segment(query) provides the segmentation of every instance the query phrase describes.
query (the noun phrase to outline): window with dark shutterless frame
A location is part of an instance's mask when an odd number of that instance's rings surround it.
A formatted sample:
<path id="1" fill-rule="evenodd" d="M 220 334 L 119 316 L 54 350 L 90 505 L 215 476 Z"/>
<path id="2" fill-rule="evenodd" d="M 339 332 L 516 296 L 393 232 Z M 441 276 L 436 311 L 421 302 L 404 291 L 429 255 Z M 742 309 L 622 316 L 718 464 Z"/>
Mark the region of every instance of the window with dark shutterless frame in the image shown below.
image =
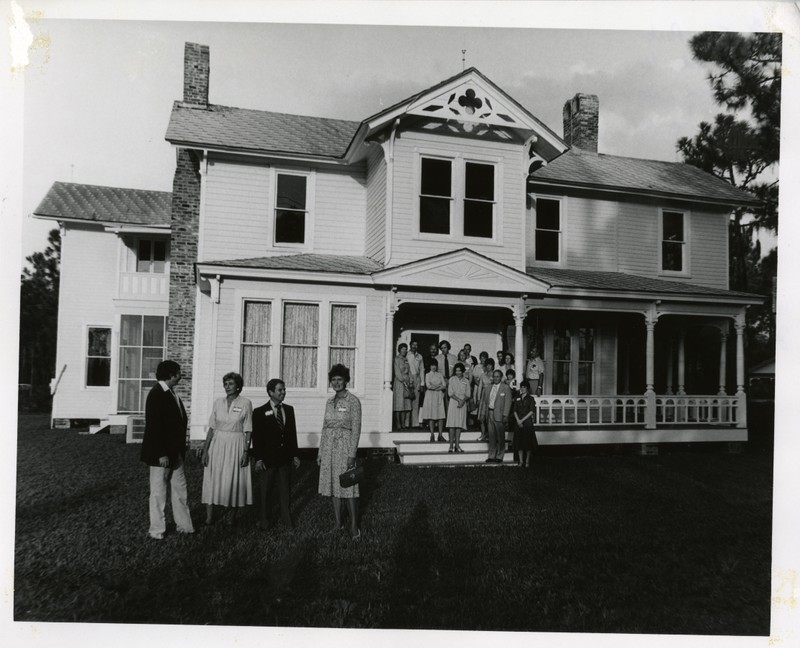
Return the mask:
<path id="1" fill-rule="evenodd" d="M 279 244 L 302 244 L 306 243 L 307 213 L 307 197 L 308 177 L 304 175 L 279 172 L 276 175 L 276 186 L 274 236 L 274 243 Z"/>
<path id="2" fill-rule="evenodd" d="M 111 349 L 111 328 L 91 326 L 88 329 L 86 373 L 86 387 L 110 387 Z"/>
<path id="3" fill-rule="evenodd" d="M 561 233 L 561 202 L 556 199 L 537 197 L 535 203 L 535 232 L 534 257 L 536 261 L 560 262 Z"/>
<path id="4" fill-rule="evenodd" d="M 421 173 L 420 202 L 419 206 L 420 214 L 419 228 L 421 233 L 449 235 L 451 231 L 452 193 L 452 160 L 423 157 L 421 161 Z"/>
<path id="5" fill-rule="evenodd" d="M 464 218 L 464 237 L 493 238 L 494 234 L 495 188 L 494 165 L 472 162 L 465 162 Z"/>
<path id="6" fill-rule="evenodd" d="M 662 212 L 662 233 L 661 250 L 662 270 L 668 272 L 683 272 L 685 268 L 685 253 L 686 245 L 685 222 L 685 213 L 677 211 L 666 210 Z"/>

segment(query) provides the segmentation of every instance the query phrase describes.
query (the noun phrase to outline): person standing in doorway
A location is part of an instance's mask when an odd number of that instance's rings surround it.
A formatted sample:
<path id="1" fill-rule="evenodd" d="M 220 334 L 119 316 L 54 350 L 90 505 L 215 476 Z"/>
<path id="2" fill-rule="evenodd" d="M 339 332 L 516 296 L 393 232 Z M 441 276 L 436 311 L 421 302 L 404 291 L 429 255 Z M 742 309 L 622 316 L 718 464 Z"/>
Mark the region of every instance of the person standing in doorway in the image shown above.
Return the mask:
<path id="1" fill-rule="evenodd" d="M 268 402 L 253 411 L 252 456 L 255 462 L 254 471 L 259 477 L 258 527 L 266 530 L 269 526 L 269 505 L 276 481 L 279 498 L 282 523 L 288 528 L 294 527 L 290 512 L 290 493 L 291 469 L 300 467 L 295 416 L 293 407 L 284 403 L 286 389 L 284 381 L 275 377 L 268 382 L 266 388 L 269 398 Z"/>
<path id="2" fill-rule="evenodd" d="M 530 393 L 533 395 L 542 395 L 543 380 L 545 371 L 545 365 L 544 361 L 541 357 L 538 347 L 535 346 L 531 348 L 526 366 L 526 371 L 525 378 L 529 381 L 530 387 Z"/>
<path id="3" fill-rule="evenodd" d="M 166 529 L 165 509 L 168 489 L 170 492 L 173 515 L 178 533 L 193 534 L 194 529 L 188 505 L 187 484 L 184 469 L 186 446 L 187 414 L 180 398 L 173 389 L 181 381 L 181 369 L 179 364 L 169 359 L 158 364 L 156 371 L 157 384 L 152 387 L 146 399 L 145 414 L 145 428 L 140 457 L 149 467 L 149 536 L 156 540 L 162 540 Z"/>

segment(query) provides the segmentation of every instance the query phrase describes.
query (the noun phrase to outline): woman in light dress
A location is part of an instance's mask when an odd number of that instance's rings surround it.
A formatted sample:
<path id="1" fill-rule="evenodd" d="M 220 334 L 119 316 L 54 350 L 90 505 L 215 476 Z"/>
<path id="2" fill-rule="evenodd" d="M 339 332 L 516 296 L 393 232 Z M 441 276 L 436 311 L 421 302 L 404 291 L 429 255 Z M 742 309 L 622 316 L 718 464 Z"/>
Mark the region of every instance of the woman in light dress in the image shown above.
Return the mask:
<path id="1" fill-rule="evenodd" d="M 448 380 L 448 393 L 450 404 L 447 411 L 446 426 L 450 430 L 449 439 L 450 443 L 449 452 L 464 452 L 460 445 L 460 436 L 462 431 L 466 429 L 467 421 L 468 404 L 470 396 L 470 380 L 465 374 L 465 366 L 461 361 L 453 366 L 454 375 Z"/>
<path id="2" fill-rule="evenodd" d="M 434 421 L 436 422 L 438 433 L 438 441 L 442 442 L 445 440 L 442 434 L 446 415 L 444 404 L 444 394 L 447 389 L 447 384 L 444 377 L 438 370 L 438 362 L 435 360 L 431 360 L 429 370 L 425 377 L 426 390 L 422 410 L 422 418 L 428 420 L 430 433 L 430 442 L 434 442 Z"/>
<path id="3" fill-rule="evenodd" d="M 407 396 L 413 393 L 413 388 L 409 364 L 407 357 L 408 351 L 408 345 L 402 342 L 397 349 L 397 354 L 394 359 L 393 402 L 393 409 L 395 417 L 395 425 L 397 430 L 402 431 L 411 426 L 410 415 L 412 406 L 411 399 Z"/>
<path id="4" fill-rule="evenodd" d="M 227 522 L 234 525 L 237 517 L 237 512 L 253 502 L 251 475 L 248 456 L 252 426 L 252 402 L 240 395 L 243 387 L 243 377 L 237 373 L 231 372 L 222 377 L 223 387 L 227 396 L 215 399 L 209 420 L 207 435 L 202 453 L 204 472 L 201 501 L 206 505 L 206 525 L 214 524 L 214 506 L 221 506 L 232 510 Z"/>
<path id="5" fill-rule="evenodd" d="M 356 455 L 360 438 L 362 413 L 360 400 L 346 389 L 350 379 L 349 369 L 341 364 L 336 364 L 330 370 L 328 376 L 329 382 L 335 393 L 326 404 L 317 462 L 320 469 L 318 490 L 320 495 L 332 497 L 336 530 L 342 529 L 342 499 L 346 500 L 350 521 L 350 534 L 355 541 L 361 536 L 358 521 L 358 508 L 359 488 L 358 484 L 345 488 L 340 485 L 339 476 L 356 465 Z"/>

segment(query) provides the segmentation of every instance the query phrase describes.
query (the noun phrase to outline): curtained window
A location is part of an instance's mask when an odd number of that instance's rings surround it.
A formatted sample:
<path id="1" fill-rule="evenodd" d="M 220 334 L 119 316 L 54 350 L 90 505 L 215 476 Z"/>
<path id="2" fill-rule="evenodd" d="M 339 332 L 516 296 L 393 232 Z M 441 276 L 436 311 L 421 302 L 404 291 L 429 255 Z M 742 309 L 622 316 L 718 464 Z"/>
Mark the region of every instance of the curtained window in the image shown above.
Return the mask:
<path id="1" fill-rule="evenodd" d="M 250 386 L 265 387 L 270 377 L 271 325 L 271 302 L 265 302 L 245 301 L 244 306 L 243 327 L 241 349 L 241 373 L 245 385 Z"/>
<path id="2" fill-rule="evenodd" d="M 294 303 L 288 302 L 284 304 L 283 323 L 283 341 L 281 351 L 281 375 L 288 387 L 310 388 L 317 387 L 318 379 L 319 304 Z"/>
<path id="3" fill-rule="evenodd" d="M 351 378 L 350 385 L 356 385 L 356 374 L 355 370 L 356 358 L 357 318 L 357 307 L 353 305 L 331 305 L 331 323 L 329 357 L 330 366 L 340 363 L 349 368 Z"/>
<path id="4" fill-rule="evenodd" d="M 167 318 L 162 316 L 122 315 L 120 330 L 120 356 L 118 390 L 118 412 L 143 412 L 147 392 L 156 380 L 155 374 L 157 366 L 165 358 L 166 332 Z"/>

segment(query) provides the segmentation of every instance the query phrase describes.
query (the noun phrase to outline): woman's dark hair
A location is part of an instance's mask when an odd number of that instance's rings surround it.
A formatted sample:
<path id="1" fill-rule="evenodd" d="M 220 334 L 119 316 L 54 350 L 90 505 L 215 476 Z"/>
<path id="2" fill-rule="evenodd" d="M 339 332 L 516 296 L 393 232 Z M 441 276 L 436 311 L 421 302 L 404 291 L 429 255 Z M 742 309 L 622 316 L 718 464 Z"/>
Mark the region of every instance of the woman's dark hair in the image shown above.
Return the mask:
<path id="1" fill-rule="evenodd" d="M 528 379 L 523 379 L 519 384 L 519 388 L 525 387 L 528 392 L 531 392 L 531 389 L 530 384 Z"/>
<path id="2" fill-rule="evenodd" d="M 507 369 L 509 370 L 506 370 L 506 376 L 512 375 L 515 379 L 516 378 L 516 374 L 515 370 L 511 369 Z"/>
<path id="3" fill-rule="evenodd" d="M 495 361 L 493 358 L 489 357 L 487 357 L 485 364 L 488 365 L 493 368 L 495 365 Z"/>
<path id="4" fill-rule="evenodd" d="M 164 360 L 157 365 L 156 372 L 156 379 L 165 381 L 180 373 L 181 373 L 180 365 L 176 362 L 171 360 Z"/>
<path id="5" fill-rule="evenodd" d="M 479 353 L 479 359 L 488 359 L 489 357 L 489 356 L 488 352 L 484 351 L 483 351 Z"/>
<path id="6" fill-rule="evenodd" d="M 269 380 L 266 386 L 266 390 L 270 396 L 273 393 L 279 384 L 283 384 L 285 388 L 285 383 L 282 379 L 276 378 L 272 378 L 274 379 Z"/>
<path id="7" fill-rule="evenodd" d="M 350 371 L 344 364 L 339 363 L 334 365 L 333 365 L 328 373 L 328 379 L 329 383 L 334 377 L 340 377 L 344 379 L 345 383 L 350 383 Z"/>
<path id="8" fill-rule="evenodd" d="M 431 360 L 429 364 L 429 368 L 430 367 L 436 366 L 438 370 L 438 362 L 434 360 Z"/>
<path id="9" fill-rule="evenodd" d="M 460 368 L 462 372 L 466 371 L 464 363 L 458 362 L 453 366 L 453 372 Z"/>
<path id="10" fill-rule="evenodd" d="M 514 355 L 509 352 L 505 352 L 503 357 L 505 365 L 506 364 L 514 364 Z M 510 362 L 505 362 L 506 358 L 510 358 Z"/>
<path id="11" fill-rule="evenodd" d="M 398 354 L 400 352 L 403 347 L 408 348 L 408 344 L 407 344 L 403 342 L 398 345 L 397 350 Z"/>
<path id="12" fill-rule="evenodd" d="M 241 392 L 243 388 L 243 377 L 239 374 L 235 372 L 229 372 L 224 375 L 222 379 L 223 385 L 226 381 L 232 379 L 236 383 L 237 391 Z"/>

